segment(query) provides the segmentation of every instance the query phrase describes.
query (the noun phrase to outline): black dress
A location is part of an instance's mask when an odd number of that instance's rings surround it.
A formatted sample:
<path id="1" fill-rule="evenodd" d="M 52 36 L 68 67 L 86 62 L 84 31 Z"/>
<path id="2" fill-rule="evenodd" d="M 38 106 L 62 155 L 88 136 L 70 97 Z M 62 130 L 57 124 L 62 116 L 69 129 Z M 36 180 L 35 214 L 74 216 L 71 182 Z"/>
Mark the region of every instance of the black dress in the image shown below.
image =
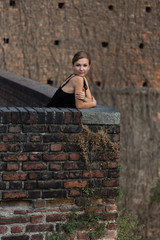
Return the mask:
<path id="1" fill-rule="evenodd" d="M 58 89 L 53 96 L 50 101 L 47 105 L 46 107 L 55 107 L 72 108 L 76 108 L 75 101 L 75 93 L 67 93 L 62 90 L 62 89 L 70 80 L 73 76 L 76 76 L 72 74 L 73 75 L 69 76 L 67 81 L 60 87 Z M 86 85 L 85 79 L 83 79 L 84 81 L 83 86 L 84 84 L 85 93 L 87 89 L 87 83 Z"/>

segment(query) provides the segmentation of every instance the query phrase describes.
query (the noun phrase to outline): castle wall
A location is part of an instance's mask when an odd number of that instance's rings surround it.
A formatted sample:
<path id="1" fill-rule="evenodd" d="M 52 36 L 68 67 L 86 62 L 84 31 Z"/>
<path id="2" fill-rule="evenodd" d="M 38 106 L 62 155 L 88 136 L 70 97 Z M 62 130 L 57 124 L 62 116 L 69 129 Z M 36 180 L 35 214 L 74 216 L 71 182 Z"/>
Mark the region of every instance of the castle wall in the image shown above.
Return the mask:
<path id="1" fill-rule="evenodd" d="M 153 89 L 142 88 L 142 89 L 127 88 L 125 89 L 108 89 L 108 91 L 102 92 L 99 96 L 100 101 L 108 106 L 117 110 L 121 113 L 121 146 L 120 157 L 121 167 L 120 182 L 122 189 L 123 195 L 118 205 L 120 209 L 125 208 L 137 214 L 141 223 L 145 225 L 141 231 L 143 236 L 142 239 L 147 240 L 153 240 L 151 239 L 159 240 L 160 236 L 160 224 L 159 220 L 160 206 L 159 200 L 160 192 L 159 194 L 160 184 L 160 153 L 159 149 L 160 135 L 160 119 L 159 115 L 160 103 L 160 92 Z M 155 199 L 154 204 L 152 201 L 153 195 Z M 157 189 L 157 192 L 154 190 Z"/>
<path id="2" fill-rule="evenodd" d="M 92 60 L 92 67 L 88 76 L 91 83 L 97 82 L 98 86 L 102 81 L 102 89 L 115 86 L 122 87 L 130 86 L 133 87 L 147 87 L 152 86 L 159 88 L 160 71 L 159 48 L 159 1 L 144 0 L 138 1 L 122 0 L 118 1 L 114 0 L 89 0 L 85 1 L 81 0 L 66 0 L 62 1 L 38 0 L 33 1 L 19 0 L 0 0 L 0 9 L 1 13 L 0 30 L 1 43 L 0 48 L 0 67 L 1 69 L 45 83 L 49 83 L 58 86 L 72 71 L 71 60 L 74 53 L 80 50 L 85 50 L 90 53 Z"/>
<path id="3" fill-rule="evenodd" d="M 115 222 L 117 215 L 117 209 L 115 199 L 118 194 L 118 179 L 119 175 L 118 164 L 118 155 L 113 153 L 96 150 L 96 145 L 89 145 L 90 149 L 88 162 L 86 163 L 82 146 L 79 141 L 79 136 L 87 143 L 87 138 L 85 134 L 81 136 L 83 129 L 82 122 L 86 127 L 87 125 L 91 135 L 101 129 L 106 133 L 111 142 L 119 145 L 119 130 L 118 117 L 115 122 L 113 116 L 116 112 L 99 113 L 105 122 L 101 122 L 94 117 L 94 113 L 90 111 L 89 116 L 86 111 L 82 117 L 80 111 L 61 109 L 34 108 L 28 107 L 22 108 L 7 107 L 9 108 L 0 108 L 0 167 L 1 171 L 0 175 L 1 179 L 0 187 L 1 191 L 0 196 L 0 234 L 1 240 L 16 240 L 23 239 L 27 240 L 46 239 L 46 233 L 50 233 L 58 227 L 60 223 L 63 224 L 67 221 L 73 207 L 82 215 L 84 209 L 85 199 L 83 189 L 86 191 L 94 190 L 95 194 L 90 196 L 91 204 L 89 208 L 95 213 L 98 214 L 108 230 L 103 239 L 115 239 L 117 235 L 117 225 Z M 72 235 L 72 239 L 88 239 L 87 229 L 80 231 L 75 231 Z M 110 113 L 112 117 L 109 117 Z"/>

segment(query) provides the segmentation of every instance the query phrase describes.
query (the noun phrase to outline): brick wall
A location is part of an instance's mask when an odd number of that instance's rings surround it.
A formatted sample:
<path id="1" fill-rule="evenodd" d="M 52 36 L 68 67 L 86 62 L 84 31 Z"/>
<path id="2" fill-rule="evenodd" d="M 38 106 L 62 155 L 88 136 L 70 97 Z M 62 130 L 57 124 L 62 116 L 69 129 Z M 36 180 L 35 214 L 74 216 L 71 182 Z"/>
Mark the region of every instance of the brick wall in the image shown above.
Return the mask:
<path id="1" fill-rule="evenodd" d="M 148 86 L 160 87 L 159 81 L 160 77 L 159 44 L 159 37 L 160 33 L 159 24 L 159 1 L 133 0 L 120 1 L 110 0 L 97 1 L 93 0 L 82 1 L 78 0 L 64 0 L 60 1 L 52 0 L 39 0 L 35 1 L 17 0 L 0 0 L 0 11 L 2 12 L 0 24 L 0 37 L 1 41 L 0 50 L 0 68 L 4 70 L 28 77 L 44 83 L 52 83 L 57 86 L 71 73 L 72 69 L 71 60 L 74 53 L 83 49 L 87 51 L 91 54 L 92 62 L 92 67 L 89 74 L 90 81 L 100 83 L 103 89 L 110 87 L 124 87 L 128 86 L 137 87 L 150 87 Z"/>
<path id="2" fill-rule="evenodd" d="M 117 114 L 117 112 L 101 107 L 88 111 L 84 109 L 82 112 L 72 109 L 55 109 L 23 107 L 9 107 L 7 108 L 0 108 L 0 167 L 1 171 L 0 176 L 1 180 L 0 185 L 0 234 L 1 240 L 45 240 L 47 232 L 52 232 L 60 223 L 64 223 L 69 217 L 71 208 L 75 207 L 80 213 L 84 211 L 84 198 L 81 189 L 88 186 L 91 187 L 93 180 L 95 184 L 96 196 L 91 197 L 92 210 L 100 213 L 102 220 L 106 225 L 107 232 L 103 239 L 116 239 L 117 231 L 117 226 L 115 221 L 117 216 L 117 209 L 115 199 L 118 193 L 118 179 L 119 175 L 118 166 L 118 157 L 113 157 L 106 161 L 108 153 L 104 155 L 97 152 L 92 152 L 89 170 L 85 163 L 81 148 L 77 140 L 82 131 L 82 123 L 89 126 L 91 132 L 95 132 L 101 127 L 108 135 L 112 142 L 119 144 L 119 123 L 115 121 L 113 115 Z M 82 232 L 78 231 L 73 234 L 72 239 L 88 239 L 87 232 Z M 95 117 L 99 115 L 100 119 Z"/>

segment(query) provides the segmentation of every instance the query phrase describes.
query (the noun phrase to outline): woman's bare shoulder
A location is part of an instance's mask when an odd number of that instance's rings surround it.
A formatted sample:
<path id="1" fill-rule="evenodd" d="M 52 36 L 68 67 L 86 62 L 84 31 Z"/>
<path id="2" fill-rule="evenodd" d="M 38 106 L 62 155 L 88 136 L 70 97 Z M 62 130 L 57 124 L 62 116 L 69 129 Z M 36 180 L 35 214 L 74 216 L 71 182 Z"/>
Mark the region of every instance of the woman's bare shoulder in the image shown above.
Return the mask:
<path id="1" fill-rule="evenodd" d="M 83 81 L 83 77 L 76 75 L 73 77 L 71 78 L 73 79 L 71 79 L 74 85 L 75 84 L 82 84 L 84 80 Z"/>

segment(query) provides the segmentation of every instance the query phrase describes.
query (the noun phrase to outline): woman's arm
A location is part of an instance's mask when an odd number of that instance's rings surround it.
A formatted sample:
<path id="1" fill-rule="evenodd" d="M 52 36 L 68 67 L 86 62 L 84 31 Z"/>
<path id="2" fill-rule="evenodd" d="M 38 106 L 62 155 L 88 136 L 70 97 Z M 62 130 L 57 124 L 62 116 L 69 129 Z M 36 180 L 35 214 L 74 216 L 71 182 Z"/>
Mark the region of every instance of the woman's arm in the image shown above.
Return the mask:
<path id="1" fill-rule="evenodd" d="M 75 97 L 76 107 L 82 109 L 84 109 L 94 107 L 96 106 L 96 100 L 92 96 L 90 92 L 89 87 L 88 88 L 86 92 L 86 97 L 85 94 L 82 93 L 84 92 L 83 85 L 83 81 L 84 81 L 82 77 L 76 76 L 74 80 Z"/>

